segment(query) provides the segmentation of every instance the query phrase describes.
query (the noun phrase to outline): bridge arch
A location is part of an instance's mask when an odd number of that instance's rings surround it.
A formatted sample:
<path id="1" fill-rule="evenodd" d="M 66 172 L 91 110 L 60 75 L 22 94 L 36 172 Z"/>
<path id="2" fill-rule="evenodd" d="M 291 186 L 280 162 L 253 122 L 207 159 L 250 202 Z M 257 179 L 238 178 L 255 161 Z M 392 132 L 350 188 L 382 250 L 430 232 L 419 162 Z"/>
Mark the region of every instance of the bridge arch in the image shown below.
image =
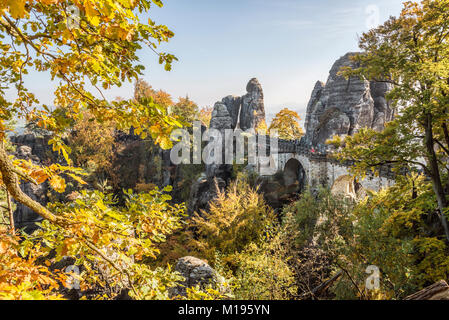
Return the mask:
<path id="1" fill-rule="evenodd" d="M 298 186 L 298 192 L 302 192 L 305 188 L 307 184 L 306 170 L 302 164 L 299 160 L 295 158 L 290 158 L 286 163 L 283 172 L 283 177 L 285 186 L 291 186 L 297 184 Z"/>

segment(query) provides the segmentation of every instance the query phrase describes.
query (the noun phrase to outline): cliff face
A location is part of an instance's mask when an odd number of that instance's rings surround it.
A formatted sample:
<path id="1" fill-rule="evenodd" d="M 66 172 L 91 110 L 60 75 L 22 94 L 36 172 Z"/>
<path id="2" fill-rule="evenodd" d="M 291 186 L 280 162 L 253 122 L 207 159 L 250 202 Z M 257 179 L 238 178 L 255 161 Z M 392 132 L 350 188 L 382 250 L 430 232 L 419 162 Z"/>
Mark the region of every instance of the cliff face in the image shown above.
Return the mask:
<path id="1" fill-rule="evenodd" d="M 306 134 L 305 138 L 307 142 L 313 145 L 324 144 L 326 140 L 335 135 L 351 135 L 357 132 L 362 128 L 366 127 L 378 130 L 382 130 L 386 122 L 391 121 L 393 117 L 393 112 L 388 102 L 385 98 L 386 93 L 391 90 L 391 86 L 385 83 L 373 82 L 352 77 L 348 79 L 338 75 L 341 68 L 345 66 L 356 67 L 355 63 L 349 59 L 355 53 L 349 53 L 336 61 L 332 67 L 326 84 L 321 82 L 317 82 L 312 93 L 311 98 L 308 104 L 305 122 Z"/>

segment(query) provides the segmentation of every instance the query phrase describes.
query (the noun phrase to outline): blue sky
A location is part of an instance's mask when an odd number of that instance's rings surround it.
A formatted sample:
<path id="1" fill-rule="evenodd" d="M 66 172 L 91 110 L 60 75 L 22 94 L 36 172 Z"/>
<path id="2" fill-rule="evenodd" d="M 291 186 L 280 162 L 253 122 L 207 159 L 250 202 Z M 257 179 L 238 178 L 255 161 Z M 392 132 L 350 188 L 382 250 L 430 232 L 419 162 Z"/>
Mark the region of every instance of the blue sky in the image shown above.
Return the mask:
<path id="1" fill-rule="evenodd" d="M 163 89 L 176 98 L 187 94 L 201 106 L 211 106 L 223 97 L 230 94 L 241 95 L 245 93 L 246 83 L 253 77 L 257 77 L 263 86 L 267 113 L 275 113 L 285 106 L 298 111 L 303 115 L 314 84 L 317 80 L 326 81 L 330 68 L 334 61 L 347 52 L 357 50 L 357 36 L 368 29 L 367 25 L 372 24 L 376 17 L 371 8 L 378 10 L 380 24 L 390 16 L 399 14 L 402 4 L 400 0 L 219 0 L 165 0 L 164 8 L 153 8 L 150 15 L 158 23 L 167 25 L 175 32 L 175 36 L 169 43 L 162 46 L 162 50 L 173 53 L 179 58 L 179 62 L 175 63 L 171 72 L 166 72 L 157 62 L 157 57 L 148 49 L 140 53 L 141 63 L 146 66 L 144 79 L 157 89 Z M 41 74 L 32 74 L 27 84 L 36 92 L 42 103 L 52 104 L 51 84 L 47 78 Z M 132 95 L 132 85 L 130 84 L 106 93 L 111 98 L 118 96 L 126 98 Z"/>

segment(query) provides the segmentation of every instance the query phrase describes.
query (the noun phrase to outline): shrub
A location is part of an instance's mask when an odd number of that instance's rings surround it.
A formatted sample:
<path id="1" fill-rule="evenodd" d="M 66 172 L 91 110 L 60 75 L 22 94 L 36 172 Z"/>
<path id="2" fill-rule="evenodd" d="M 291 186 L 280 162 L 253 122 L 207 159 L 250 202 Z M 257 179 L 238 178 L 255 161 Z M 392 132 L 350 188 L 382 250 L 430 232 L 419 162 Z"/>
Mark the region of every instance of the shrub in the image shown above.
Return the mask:
<path id="1" fill-rule="evenodd" d="M 216 250 L 221 253 L 227 255 L 243 251 L 245 247 L 251 243 L 260 241 L 265 233 L 274 227 L 275 217 L 273 210 L 266 205 L 262 195 L 258 194 L 256 189 L 251 188 L 245 180 L 237 179 L 227 188 L 226 192 L 218 190 L 216 199 L 211 202 L 209 211 L 202 210 L 201 214 L 195 213 L 193 220 L 193 226 L 196 230 L 197 237 L 196 244 L 206 259 L 213 263 Z"/>
<path id="2" fill-rule="evenodd" d="M 235 255 L 234 258 L 237 266 L 232 284 L 234 288 L 234 294 L 237 299 L 250 300 L 286 300 L 294 298 L 297 292 L 294 274 L 287 262 L 287 258 L 284 253 L 279 237 L 277 235 L 273 238 L 268 238 L 264 241 L 259 243 L 253 243 L 247 246 L 242 252 Z"/>
<path id="3" fill-rule="evenodd" d="M 289 263 L 295 274 L 299 294 L 308 294 L 315 288 L 331 277 L 337 268 L 337 260 L 341 250 L 346 244 L 346 239 L 352 236 L 351 210 L 352 204 L 348 201 L 335 197 L 326 189 L 322 189 L 315 195 L 309 190 L 304 191 L 299 200 L 284 208 L 281 233 L 281 237 L 286 256 L 290 256 Z"/>
<path id="4" fill-rule="evenodd" d="M 412 175 L 397 178 L 395 186 L 376 192 L 368 192 L 368 197 L 356 203 L 331 195 L 329 191 L 321 190 L 315 197 L 308 191 L 296 202 L 285 208 L 282 229 L 282 242 L 285 248 L 292 257 L 290 264 L 294 270 L 300 292 L 307 292 L 329 278 L 337 271 L 342 271 L 343 275 L 330 290 L 334 299 L 401 299 L 424 287 L 442 279 L 448 279 L 449 275 L 448 247 L 444 239 L 436 212 L 437 208 L 431 185 L 423 176 Z M 378 266 L 380 273 L 380 290 L 366 290 L 366 281 L 369 276 L 366 272 L 367 266 Z"/>

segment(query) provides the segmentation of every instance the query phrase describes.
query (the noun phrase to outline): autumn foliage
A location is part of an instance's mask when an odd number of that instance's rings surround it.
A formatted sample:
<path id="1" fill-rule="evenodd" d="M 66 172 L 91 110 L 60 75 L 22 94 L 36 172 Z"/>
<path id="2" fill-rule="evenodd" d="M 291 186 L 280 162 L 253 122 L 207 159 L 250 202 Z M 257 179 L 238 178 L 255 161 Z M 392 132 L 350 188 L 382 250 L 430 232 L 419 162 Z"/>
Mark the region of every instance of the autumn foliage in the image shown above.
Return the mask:
<path id="1" fill-rule="evenodd" d="M 280 139 L 291 140 L 299 140 L 304 134 L 299 122 L 301 119 L 299 115 L 295 112 L 286 108 L 277 113 L 275 117 L 272 121 L 268 129 L 269 132 L 276 130 L 278 134 Z"/>

